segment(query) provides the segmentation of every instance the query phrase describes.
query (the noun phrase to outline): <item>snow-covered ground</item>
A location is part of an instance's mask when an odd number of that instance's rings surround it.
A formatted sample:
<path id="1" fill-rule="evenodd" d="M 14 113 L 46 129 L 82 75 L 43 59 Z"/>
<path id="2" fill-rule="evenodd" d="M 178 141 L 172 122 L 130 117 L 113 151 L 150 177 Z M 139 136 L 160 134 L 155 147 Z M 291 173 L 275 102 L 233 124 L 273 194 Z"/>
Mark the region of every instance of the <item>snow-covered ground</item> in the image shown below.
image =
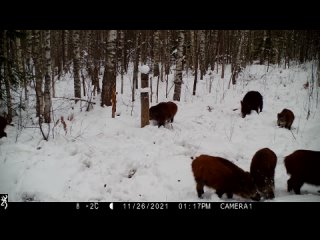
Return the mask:
<path id="1" fill-rule="evenodd" d="M 9 201 L 185 201 L 248 201 L 236 195 L 230 200 L 224 195 L 220 200 L 213 189 L 205 188 L 204 199 L 199 199 L 196 192 L 195 183 L 191 169 L 192 157 L 205 154 L 223 157 L 230 160 L 245 170 L 249 170 L 252 157 L 257 150 L 267 147 L 273 150 L 278 158 L 275 175 L 275 199 L 270 201 L 290 202 L 320 201 L 319 187 L 306 184 L 301 188 L 301 195 L 286 192 L 288 177 L 283 162 L 284 157 L 298 149 L 320 150 L 320 99 L 317 106 L 317 95 L 320 90 L 315 88 L 309 102 L 310 89 L 304 89 L 303 84 L 311 80 L 311 63 L 302 65 L 297 65 L 287 69 L 270 66 L 267 73 L 267 67 L 260 65 L 248 66 L 239 77 L 237 85 L 227 89 L 230 76 L 228 67 L 224 79 L 215 71 L 198 81 L 196 97 L 192 95 L 193 77 L 190 72 L 183 75 L 181 102 L 177 102 L 178 112 L 172 125 L 165 128 L 152 125 L 140 128 L 140 93 L 136 91 L 136 101 L 132 104 L 131 99 L 130 74 L 124 76 L 124 94 L 120 95 L 120 76 L 118 80 L 117 111 L 118 115 L 115 119 L 111 119 L 111 107 L 100 108 L 100 95 L 93 100 L 97 103 L 92 111 L 86 112 L 84 102 L 76 104 L 64 99 L 54 99 L 55 121 L 63 116 L 66 123 L 66 132 L 60 122 L 54 129 L 49 141 L 43 141 L 39 129 L 29 121 L 21 132 L 15 127 L 7 126 L 6 131 L 9 137 L 0 139 L 0 193 L 9 193 Z M 243 119 L 240 114 L 240 102 L 246 92 L 252 90 L 258 91 L 263 95 L 264 105 L 263 110 L 259 115 L 254 111 Z M 277 127 L 277 113 L 284 108 L 290 108 L 296 116 L 291 131 Z M 56 84 L 56 95 L 60 97 L 71 97 L 73 93 L 73 81 L 68 74 Z M 172 100 L 174 71 L 169 76 L 169 98 L 165 99 L 165 83 L 160 81 L 159 102 Z M 211 94 L 209 90 L 210 76 L 213 80 Z M 151 105 L 156 105 L 154 93 Z M 307 121 L 308 108 L 310 108 L 310 116 Z M 155 90 L 156 78 L 152 82 Z M 72 121 L 66 120 L 73 115 Z"/>

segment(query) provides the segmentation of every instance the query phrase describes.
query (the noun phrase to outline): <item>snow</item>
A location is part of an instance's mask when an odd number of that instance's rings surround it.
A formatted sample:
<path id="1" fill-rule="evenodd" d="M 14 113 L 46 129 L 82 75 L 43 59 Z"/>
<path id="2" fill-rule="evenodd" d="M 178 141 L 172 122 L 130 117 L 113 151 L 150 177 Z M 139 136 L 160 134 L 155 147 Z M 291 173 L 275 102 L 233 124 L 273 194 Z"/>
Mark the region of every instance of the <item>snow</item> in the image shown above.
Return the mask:
<path id="1" fill-rule="evenodd" d="M 54 139 L 51 133 L 49 141 L 43 141 L 39 130 L 29 119 L 25 120 L 27 128 L 20 131 L 17 127 L 7 126 L 6 131 L 9 137 L 0 139 L 0 193 L 9 193 L 9 201 L 65 201 L 69 202 L 108 201 L 251 201 L 234 195 L 233 199 L 227 199 L 225 195 L 220 200 L 214 190 L 206 187 L 203 200 L 198 198 L 191 168 L 192 158 L 204 154 L 223 157 L 230 160 L 248 172 L 253 154 L 261 148 L 267 147 L 273 150 L 278 158 L 275 174 L 275 199 L 270 202 L 320 202 L 319 186 L 304 184 L 301 189 L 301 195 L 287 192 L 287 183 L 288 177 L 283 162 L 284 157 L 298 149 L 320 150 L 320 113 L 317 102 L 317 96 L 319 89 L 315 88 L 310 103 L 308 95 L 310 90 L 303 88 L 303 84 L 311 79 L 311 62 L 303 65 L 291 65 L 290 69 L 274 66 L 270 66 L 256 65 L 248 66 L 239 77 L 237 85 L 227 89 L 230 76 L 230 65 L 226 69 L 225 78 L 221 79 L 215 70 L 198 82 L 196 95 L 192 96 L 193 77 L 191 72 L 184 72 L 182 89 L 180 102 L 175 102 L 178 106 L 178 111 L 173 123 L 161 128 L 152 124 L 140 129 L 141 110 L 139 92 L 136 92 L 135 102 L 131 103 L 131 88 L 128 80 L 124 88 L 124 95 L 117 94 L 117 118 L 111 118 L 111 107 L 99 107 L 100 95 L 92 99 L 97 103 L 90 112 L 85 112 L 85 102 L 74 103 L 65 99 L 53 99 L 53 107 L 55 111 L 55 122 L 63 116 L 67 129 L 59 122 L 54 129 Z M 246 91 L 255 90 L 261 93 L 264 101 L 263 110 L 259 115 L 254 111 L 242 119 L 240 112 L 240 103 Z M 292 132 L 276 126 L 277 114 L 284 108 L 292 109 L 296 117 L 292 126 Z M 73 82 L 70 75 L 66 76 L 56 83 L 57 96 L 73 97 Z M 174 70 L 169 76 L 169 98 L 165 99 L 165 81 L 159 83 L 159 101 L 172 101 Z M 209 79 L 213 78 L 211 94 L 209 92 Z M 151 106 L 155 105 L 156 95 L 154 91 Z M 116 85 L 120 93 L 120 76 Z M 307 121 L 308 106 L 311 115 Z M 127 79 L 133 79 L 128 74 Z"/>
<path id="2" fill-rule="evenodd" d="M 150 93 L 151 91 L 152 90 L 148 87 L 146 88 L 141 88 L 139 89 L 140 93 Z"/>
<path id="3" fill-rule="evenodd" d="M 139 68 L 141 73 L 146 74 L 148 74 L 150 70 L 149 66 L 145 65 L 144 65 Z"/>

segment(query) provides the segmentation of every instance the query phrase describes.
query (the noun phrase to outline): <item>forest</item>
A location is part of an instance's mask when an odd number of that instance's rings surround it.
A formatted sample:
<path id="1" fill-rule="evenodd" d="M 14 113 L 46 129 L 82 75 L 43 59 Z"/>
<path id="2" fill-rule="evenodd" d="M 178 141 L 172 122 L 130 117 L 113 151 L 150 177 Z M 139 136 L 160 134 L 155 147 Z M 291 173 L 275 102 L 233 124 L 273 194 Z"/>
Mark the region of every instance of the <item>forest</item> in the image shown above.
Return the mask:
<path id="1" fill-rule="evenodd" d="M 151 70 L 149 74 L 158 79 L 156 86 L 149 86 L 156 96 L 155 102 L 158 102 L 159 81 L 167 83 L 170 70 L 174 67 L 175 75 L 175 84 L 173 100 L 180 101 L 182 78 L 182 71 L 191 72 L 194 77 L 193 95 L 196 94 L 197 80 L 203 80 L 204 75 L 210 70 L 218 73 L 224 78 L 226 64 L 231 66 L 231 76 L 228 82 L 234 85 L 241 70 L 254 63 L 269 65 L 273 63 L 288 69 L 293 61 L 301 63 L 319 58 L 320 45 L 319 40 L 319 31 L 304 30 L 193 30 L 71 30 L 2 30 L 0 38 L 1 55 L 0 70 L 0 84 L 1 114 L 6 116 L 10 123 L 13 116 L 19 115 L 19 109 L 35 110 L 40 123 L 51 123 L 54 112 L 52 108 L 52 98 L 56 97 L 55 83 L 68 72 L 72 72 L 73 76 L 74 99 L 75 103 L 85 97 L 88 104 L 88 111 L 91 104 L 91 97 L 101 93 L 100 106 L 111 106 L 116 94 L 116 76 L 121 75 L 120 91 L 123 95 L 124 75 L 128 73 L 129 64 L 133 63 L 133 70 L 130 76 L 130 80 L 132 92 L 132 101 L 135 100 L 135 89 L 138 89 L 138 65 L 148 65 Z M 30 94 L 35 96 L 35 105 L 30 100 Z M 100 75 L 103 79 L 101 86 L 99 82 Z"/>

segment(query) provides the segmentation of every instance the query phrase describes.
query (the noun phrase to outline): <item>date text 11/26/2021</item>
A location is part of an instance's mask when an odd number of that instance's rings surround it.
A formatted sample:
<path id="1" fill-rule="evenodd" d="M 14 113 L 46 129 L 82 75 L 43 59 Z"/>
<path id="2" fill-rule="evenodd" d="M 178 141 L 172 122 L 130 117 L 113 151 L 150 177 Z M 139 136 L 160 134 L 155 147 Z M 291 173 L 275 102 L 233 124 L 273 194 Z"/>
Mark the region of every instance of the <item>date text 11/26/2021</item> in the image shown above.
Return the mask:
<path id="1" fill-rule="evenodd" d="M 251 210 L 254 208 L 253 207 L 252 203 L 242 202 L 237 202 L 229 203 L 225 202 L 221 203 L 201 202 L 182 202 L 178 203 L 158 202 L 128 202 L 126 203 L 122 203 L 122 209 L 125 210 L 170 210 L 168 209 L 175 210 L 211 210 L 215 209 L 224 210 Z"/>

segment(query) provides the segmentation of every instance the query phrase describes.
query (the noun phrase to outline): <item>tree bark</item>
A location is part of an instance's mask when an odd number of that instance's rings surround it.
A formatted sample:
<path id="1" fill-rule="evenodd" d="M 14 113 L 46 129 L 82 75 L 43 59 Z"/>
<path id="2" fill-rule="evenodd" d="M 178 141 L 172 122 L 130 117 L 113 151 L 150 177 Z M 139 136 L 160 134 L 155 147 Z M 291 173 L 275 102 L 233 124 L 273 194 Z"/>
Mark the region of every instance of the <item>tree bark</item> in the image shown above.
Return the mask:
<path id="1" fill-rule="evenodd" d="M 204 77 L 206 69 L 205 62 L 205 30 L 200 30 L 199 33 L 200 47 L 199 45 L 200 57 L 200 80 L 203 80 L 203 75 Z"/>
<path id="2" fill-rule="evenodd" d="M 116 48 L 116 41 L 117 31 L 115 30 L 109 30 L 108 33 L 106 42 L 107 44 L 106 49 L 107 47 L 106 54 L 106 63 L 103 78 L 102 88 L 101 99 L 101 106 L 111 106 L 112 104 L 112 88 L 117 85 L 116 84 L 116 68 L 115 64 Z"/>
<path id="3" fill-rule="evenodd" d="M 160 48 L 159 32 L 157 29 L 154 33 L 154 50 L 153 48 L 154 54 L 154 58 L 153 71 L 153 75 L 154 77 L 158 77 L 160 73 L 159 68 L 160 54 Z"/>
<path id="4" fill-rule="evenodd" d="M 180 101 L 181 93 L 182 75 L 182 68 L 183 54 L 184 36 L 184 31 L 180 29 L 178 39 L 177 59 L 176 70 L 174 83 L 175 85 L 173 99 L 173 100 L 178 101 Z"/>
<path id="5" fill-rule="evenodd" d="M 77 30 L 76 29 L 73 33 L 73 64 L 74 82 L 74 94 L 75 98 L 81 98 L 81 89 L 80 70 L 80 51 L 79 40 L 80 42 L 79 31 Z M 77 103 L 77 100 L 75 100 L 75 103 Z"/>
<path id="6" fill-rule="evenodd" d="M 52 102 L 50 88 L 51 90 L 51 53 L 50 34 L 50 30 L 46 30 L 45 33 L 45 60 L 46 64 L 45 69 L 45 76 L 44 95 L 44 119 L 45 123 L 50 123 L 51 121 L 51 108 Z"/>
<path id="7" fill-rule="evenodd" d="M 237 53 L 236 58 L 234 63 L 234 67 L 233 67 L 231 76 L 232 84 L 234 85 L 236 84 L 236 80 L 241 69 L 240 67 L 241 65 L 241 53 L 242 47 L 244 40 L 245 31 L 239 31 L 240 37 L 240 41 L 239 45 L 237 49 Z M 229 89 L 230 87 L 230 81 L 228 87 Z"/>
<path id="8" fill-rule="evenodd" d="M 121 76 L 121 80 L 120 93 L 123 94 L 124 82 L 123 83 L 124 79 L 125 65 L 125 34 L 123 30 L 121 30 L 120 32 L 119 30 L 120 38 L 119 43 L 121 51 L 121 64 L 120 68 Z"/>
<path id="9" fill-rule="evenodd" d="M 40 118 L 40 122 L 42 122 L 41 118 L 43 117 L 43 81 L 42 77 L 43 75 L 41 65 L 42 60 L 41 59 L 40 41 L 40 39 L 41 35 L 39 30 L 35 30 L 35 40 L 34 45 L 33 60 L 35 68 L 36 88 L 36 106 L 37 114 L 36 116 Z"/>
<path id="10" fill-rule="evenodd" d="M 10 82 L 11 76 L 12 74 L 10 73 L 11 69 L 11 67 L 9 64 L 9 41 L 10 41 L 8 36 L 7 35 L 7 31 L 5 30 L 3 34 L 3 45 L 4 65 L 4 79 L 6 96 L 7 104 L 7 120 L 11 121 L 12 120 L 13 112 L 11 98 L 11 93 L 10 88 L 11 84 Z"/>
<path id="11" fill-rule="evenodd" d="M 141 91 L 140 97 L 141 103 L 141 128 L 145 127 L 143 126 L 149 125 L 149 93 L 146 91 Z M 149 78 L 148 74 L 145 73 L 141 73 L 141 89 L 149 88 L 148 87 L 148 82 Z"/>
<path id="12" fill-rule="evenodd" d="M 221 30 L 221 45 L 220 43 L 221 50 L 220 52 L 222 60 L 221 78 L 222 79 L 224 79 L 225 65 L 225 52 L 224 37 L 224 32 L 225 31 Z"/>
<path id="13" fill-rule="evenodd" d="M 69 60 L 68 56 L 68 52 L 69 46 L 68 48 L 69 31 L 67 30 L 63 30 L 62 39 L 62 44 L 63 52 L 62 56 L 63 62 L 63 66 L 64 72 L 67 72 L 68 70 L 68 60 Z"/>
<path id="14" fill-rule="evenodd" d="M 199 41 L 197 32 L 195 31 L 194 35 L 191 36 L 194 36 L 194 50 L 193 48 L 194 62 L 193 64 L 194 68 L 194 76 L 193 91 L 193 95 L 197 94 L 196 93 L 196 90 L 198 77 L 198 73 L 199 57 Z"/>
<path id="15" fill-rule="evenodd" d="M 134 89 L 138 89 L 138 70 L 139 62 L 140 46 L 139 47 L 140 32 L 138 31 L 136 32 L 135 41 L 135 46 L 134 63 L 133 78 L 132 95 L 132 101 L 134 101 L 134 91 L 135 93 Z"/>

